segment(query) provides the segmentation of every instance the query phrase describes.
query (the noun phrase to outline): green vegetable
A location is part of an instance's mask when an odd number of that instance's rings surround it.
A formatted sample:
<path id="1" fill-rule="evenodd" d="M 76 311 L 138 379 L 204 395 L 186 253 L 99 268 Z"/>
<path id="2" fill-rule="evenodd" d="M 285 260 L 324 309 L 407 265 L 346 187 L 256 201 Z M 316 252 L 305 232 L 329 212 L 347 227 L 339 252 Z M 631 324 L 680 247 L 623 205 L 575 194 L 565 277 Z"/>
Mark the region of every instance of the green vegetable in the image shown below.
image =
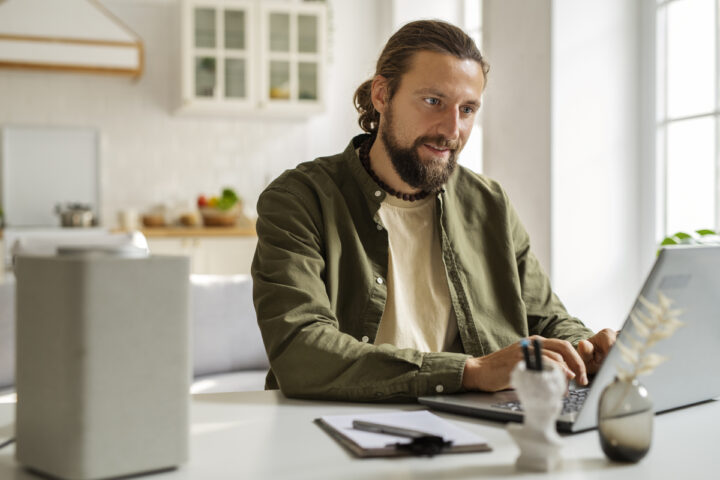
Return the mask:
<path id="1" fill-rule="evenodd" d="M 221 210 L 228 210 L 232 208 L 239 201 L 239 197 L 233 189 L 229 188 L 223 188 L 221 197 L 218 200 L 216 207 Z"/>

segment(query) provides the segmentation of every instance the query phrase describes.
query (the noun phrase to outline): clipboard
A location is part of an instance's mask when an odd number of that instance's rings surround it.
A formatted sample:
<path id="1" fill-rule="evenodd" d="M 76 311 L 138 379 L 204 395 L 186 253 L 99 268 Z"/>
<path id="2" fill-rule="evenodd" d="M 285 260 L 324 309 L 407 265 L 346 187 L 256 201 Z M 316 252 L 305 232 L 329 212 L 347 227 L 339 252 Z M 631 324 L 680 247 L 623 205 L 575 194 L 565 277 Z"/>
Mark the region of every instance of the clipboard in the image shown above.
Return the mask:
<path id="1" fill-rule="evenodd" d="M 406 456 L 424 454 L 408 447 L 414 442 L 412 438 L 385 433 L 378 433 L 353 428 L 353 421 L 359 421 L 380 424 L 398 428 L 418 431 L 442 438 L 446 446 L 436 453 L 462 453 L 491 451 L 491 447 L 483 437 L 460 427 L 426 410 L 416 411 L 392 411 L 368 414 L 323 416 L 313 421 L 354 455 L 361 458 Z"/>

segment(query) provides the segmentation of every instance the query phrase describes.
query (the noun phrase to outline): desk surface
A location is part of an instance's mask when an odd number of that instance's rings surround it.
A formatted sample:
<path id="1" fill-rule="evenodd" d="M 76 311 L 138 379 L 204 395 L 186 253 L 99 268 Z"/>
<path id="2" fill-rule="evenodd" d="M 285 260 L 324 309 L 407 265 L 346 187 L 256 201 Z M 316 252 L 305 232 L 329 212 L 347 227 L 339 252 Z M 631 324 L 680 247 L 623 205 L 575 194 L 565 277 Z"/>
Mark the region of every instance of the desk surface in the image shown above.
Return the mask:
<path id="1" fill-rule="evenodd" d="M 717 478 L 717 450 L 720 443 L 720 402 L 715 401 L 656 416 L 653 444 L 648 455 L 637 465 L 612 464 L 606 460 L 599 445 L 597 432 L 593 431 L 564 437 L 563 468 L 550 476 L 517 472 L 514 463 L 518 451 L 502 424 L 447 414 L 439 415 L 487 438 L 493 448 L 493 452 L 444 455 L 428 458 L 356 459 L 311 421 L 320 415 L 360 413 L 392 409 L 418 409 L 418 405 L 381 405 L 289 400 L 277 392 L 241 392 L 194 395 L 192 403 L 191 461 L 180 469 L 143 478 L 162 480 L 201 479 L 293 479 L 332 480 L 355 479 L 466 479 L 507 477 L 581 479 L 591 478 L 624 479 Z M 14 460 L 14 450 L 11 446 L 0 450 L 0 480 L 21 480 L 38 478 L 18 467 Z M 0 439 L 11 435 L 14 414 L 14 404 L 0 404 Z"/>

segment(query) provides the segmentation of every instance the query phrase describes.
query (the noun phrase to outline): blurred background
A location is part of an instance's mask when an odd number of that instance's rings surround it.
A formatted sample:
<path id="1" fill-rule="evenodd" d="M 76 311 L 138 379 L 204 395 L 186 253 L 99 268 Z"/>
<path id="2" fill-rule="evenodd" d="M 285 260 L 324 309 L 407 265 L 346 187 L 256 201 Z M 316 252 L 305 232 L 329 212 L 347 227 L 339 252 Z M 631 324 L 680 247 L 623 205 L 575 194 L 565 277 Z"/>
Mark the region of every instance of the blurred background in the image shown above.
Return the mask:
<path id="1" fill-rule="evenodd" d="M 190 255 L 195 273 L 247 273 L 255 244 L 253 224 L 257 196 L 274 177 L 299 163 L 342 151 L 359 129 L 351 98 L 357 86 L 374 73 L 374 64 L 387 38 L 401 25 L 417 18 L 441 18 L 461 26 L 478 42 L 491 67 L 480 118 L 460 163 L 502 182 L 530 234 L 537 255 L 569 310 L 595 328 L 622 325 L 663 237 L 681 230 L 716 229 L 719 220 L 720 84 L 718 11 L 720 0 L 187 0 L 64 0 L 7 0 L 0 2 L 0 196 L 4 223 L 3 244 L 19 232 L 61 229 L 73 212 L 87 211 L 85 228 L 109 230 L 143 229 L 153 251 Z M 225 198 L 223 189 L 231 189 L 238 201 Z M 221 226 L 207 226 L 215 213 Z"/>

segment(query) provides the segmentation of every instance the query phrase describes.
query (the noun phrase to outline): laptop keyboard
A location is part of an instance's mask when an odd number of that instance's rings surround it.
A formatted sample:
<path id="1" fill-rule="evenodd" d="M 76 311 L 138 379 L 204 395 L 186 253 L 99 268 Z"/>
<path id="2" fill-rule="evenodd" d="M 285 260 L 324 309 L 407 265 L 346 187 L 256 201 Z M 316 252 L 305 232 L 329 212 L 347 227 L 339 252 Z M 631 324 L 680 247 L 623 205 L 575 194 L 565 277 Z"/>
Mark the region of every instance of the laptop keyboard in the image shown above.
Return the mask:
<path id="1" fill-rule="evenodd" d="M 579 411 L 584 403 L 589 392 L 589 388 L 580 388 L 578 389 L 570 390 L 567 396 L 563 398 L 563 408 L 560 415 L 575 413 Z M 508 402 L 493 404 L 492 407 L 500 408 L 518 412 L 522 412 L 523 409 L 519 401 L 510 401 Z"/>

